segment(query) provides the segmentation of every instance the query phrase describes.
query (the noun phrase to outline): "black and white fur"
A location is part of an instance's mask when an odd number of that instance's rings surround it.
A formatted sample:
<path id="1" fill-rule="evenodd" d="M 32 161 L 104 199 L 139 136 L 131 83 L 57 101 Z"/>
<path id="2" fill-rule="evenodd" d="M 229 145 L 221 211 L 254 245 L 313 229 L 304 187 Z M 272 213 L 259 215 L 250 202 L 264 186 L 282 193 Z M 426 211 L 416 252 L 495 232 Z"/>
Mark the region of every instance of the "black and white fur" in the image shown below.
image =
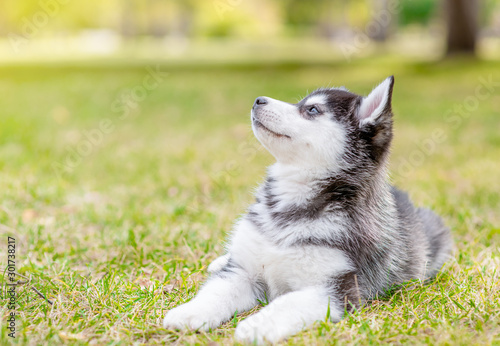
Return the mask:
<path id="1" fill-rule="evenodd" d="M 389 77 L 364 98 L 342 88 L 318 89 L 297 104 L 291 104 L 266 97 L 257 98 L 252 110 L 252 127 L 257 138 L 278 161 L 269 168 L 267 178 L 258 190 L 255 202 L 237 223 L 228 242 L 227 254 L 215 260 L 209 267 L 211 276 L 194 299 L 168 312 L 164 319 L 165 328 L 211 329 L 230 319 L 235 314 L 249 310 L 258 304 L 258 300 L 271 302 L 258 312 L 238 324 L 235 335 L 238 340 L 249 342 L 275 342 L 300 331 L 317 320 L 325 320 L 328 310 L 331 321 L 339 321 L 345 313 L 378 295 L 383 295 L 391 286 L 413 279 L 427 279 L 437 273 L 450 254 L 452 245 L 449 231 L 432 211 L 414 207 L 407 195 L 388 183 L 387 164 L 392 135 L 392 117 L 391 102 L 394 77 Z"/>

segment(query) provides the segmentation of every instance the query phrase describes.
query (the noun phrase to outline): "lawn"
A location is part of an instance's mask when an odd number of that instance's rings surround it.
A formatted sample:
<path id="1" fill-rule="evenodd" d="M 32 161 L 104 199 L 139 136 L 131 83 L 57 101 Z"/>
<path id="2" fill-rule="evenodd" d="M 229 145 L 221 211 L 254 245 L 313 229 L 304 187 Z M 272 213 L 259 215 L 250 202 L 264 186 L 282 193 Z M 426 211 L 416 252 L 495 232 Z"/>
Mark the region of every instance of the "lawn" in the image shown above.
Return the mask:
<path id="1" fill-rule="evenodd" d="M 248 113 L 255 97 L 264 95 L 294 103 L 318 86 L 346 86 L 353 91 L 365 94 L 391 73 L 396 79 L 393 101 L 396 126 L 391 163 L 392 181 L 409 192 L 417 205 L 429 206 L 443 216 L 452 231 L 456 246 L 454 257 L 430 284 L 413 283 L 357 311 L 338 324 L 319 322 L 312 328 L 289 339 L 287 344 L 420 344 L 447 345 L 500 344 L 500 77 L 500 62 L 488 61 L 415 62 L 394 57 L 380 57 L 347 62 L 315 63 L 246 63 L 227 65 L 168 64 L 152 61 L 125 64 L 121 62 L 0 65 L 0 190 L 2 194 L 0 213 L 0 263 L 7 268 L 7 236 L 16 238 L 16 270 L 31 281 L 17 287 L 16 340 L 7 336 L 7 299 L 3 290 L 1 344 L 11 343 L 41 345 L 176 343 L 183 344 L 231 344 L 234 327 L 245 314 L 208 333 L 166 331 L 160 321 L 167 310 L 191 299 L 207 275 L 206 266 L 224 251 L 222 242 L 235 220 L 252 200 L 252 192 L 265 175 L 265 167 L 274 161 L 252 136 Z"/>

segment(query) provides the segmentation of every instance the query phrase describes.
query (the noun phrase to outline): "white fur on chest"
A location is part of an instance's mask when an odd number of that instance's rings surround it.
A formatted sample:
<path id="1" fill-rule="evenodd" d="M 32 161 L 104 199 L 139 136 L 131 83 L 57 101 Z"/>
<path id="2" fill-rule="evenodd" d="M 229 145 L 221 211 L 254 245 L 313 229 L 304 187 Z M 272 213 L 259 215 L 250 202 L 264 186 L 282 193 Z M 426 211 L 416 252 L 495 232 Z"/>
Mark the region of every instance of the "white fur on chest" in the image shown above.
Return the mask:
<path id="1" fill-rule="evenodd" d="M 348 217 L 342 209 L 333 210 L 331 205 L 328 212 L 313 218 L 306 217 L 288 222 L 285 227 L 272 214 L 283 212 L 289 212 L 295 208 L 299 209 L 305 206 L 310 207 L 311 201 L 317 194 L 317 181 L 321 174 L 305 170 L 298 170 L 279 164 L 274 164 L 269 170 L 274 182 L 267 192 L 265 184 L 261 185 L 258 190 L 256 196 L 262 202 L 253 204 L 250 209 L 253 213 L 258 215 L 258 222 L 263 231 L 273 238 L 273 242 L 283 245 L 293 245 L 303 238 L 333 240 L 347 233 Z M 271 209 L 266 203 L 267 193 L 275 196 L 275 204 Z"/>
<path id="2" fill-rule="evenodd" d="M 316 246 L 276 246 L 264 235 L 257 230 L 255 225 L 244 219 L 239 222 L 233 235 L 228 249 L 232 260 L 239 266 L 243 267 L 249 274 L 252 280 L 263 280 L 268 289 L 268 298 L 272 299 L 287 292 L 298 290 L 307 287 L 319 285 L 325 283 L 338 273 L 349 270 L 351 266 L 348 259 L 341 250 L 332 248 Z"/>

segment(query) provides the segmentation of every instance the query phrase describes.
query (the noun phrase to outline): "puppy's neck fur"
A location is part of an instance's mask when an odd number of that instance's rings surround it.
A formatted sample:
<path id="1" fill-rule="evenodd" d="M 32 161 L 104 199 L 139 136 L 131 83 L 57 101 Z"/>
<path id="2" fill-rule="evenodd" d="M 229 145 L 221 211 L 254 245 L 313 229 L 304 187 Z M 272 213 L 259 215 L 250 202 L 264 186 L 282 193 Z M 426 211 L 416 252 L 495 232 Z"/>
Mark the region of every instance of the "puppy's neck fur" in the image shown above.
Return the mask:
<path id="1" fill-rule="evenodd" d="M 269 167 L 267 181 L 268 187 L 272 192 L 272 196 L 279 196 L 281 201 L 285 201 L 290 205 L 302 206 L 306 204 L 323 205 L 325 208 L 328 204 L 347 203 L 352 206 L 358 203 L 375 205 L 386 200 L 390 193 L 390 186 L 387 180 L 386 163 L 381 164 L 378 168 L 363 175 L 357 167 L 345 168 L 339 168 L 332 170 L 304 168 L 277 162 Z"/>
<path id="2" fill-rule="evenodd" d="M 318 182 L 329 174 L 323 170 L 299 167 L 292 165 L 284 164 L 278 162 L 268 168 L 268 178 L 274 182 L 274 186 L 278 189 L 285 198 L 289 200 L 295 200 L 308 199 L 308 196 L 314 193 Z M 289 196 L 284 196 L 286 194 Z"/>

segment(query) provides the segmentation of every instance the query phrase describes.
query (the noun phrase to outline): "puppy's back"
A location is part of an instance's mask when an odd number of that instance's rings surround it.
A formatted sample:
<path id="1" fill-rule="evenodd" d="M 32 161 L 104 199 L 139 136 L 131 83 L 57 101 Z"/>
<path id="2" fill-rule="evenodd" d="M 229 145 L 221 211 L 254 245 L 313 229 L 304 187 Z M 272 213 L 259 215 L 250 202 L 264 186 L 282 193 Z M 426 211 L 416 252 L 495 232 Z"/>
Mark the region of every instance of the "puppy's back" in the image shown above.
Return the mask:
<path id="1" fill-rule="evenodd" d="M 406 193 L 393 186 L 391 192 L 395 200 L 400 220 L 406 225 L 405 229 L 414 233 L 412 235 L 413 241 L 422 244 L 426 251 L 425 257 L 426 267 L 425 277 L 431 277 L 435 276 L 442 266 L 450 256 L 452 248 L 452 242 L 450 230 L 444 224 L 441 218 L 428 208 L 415 208 Z"/>

